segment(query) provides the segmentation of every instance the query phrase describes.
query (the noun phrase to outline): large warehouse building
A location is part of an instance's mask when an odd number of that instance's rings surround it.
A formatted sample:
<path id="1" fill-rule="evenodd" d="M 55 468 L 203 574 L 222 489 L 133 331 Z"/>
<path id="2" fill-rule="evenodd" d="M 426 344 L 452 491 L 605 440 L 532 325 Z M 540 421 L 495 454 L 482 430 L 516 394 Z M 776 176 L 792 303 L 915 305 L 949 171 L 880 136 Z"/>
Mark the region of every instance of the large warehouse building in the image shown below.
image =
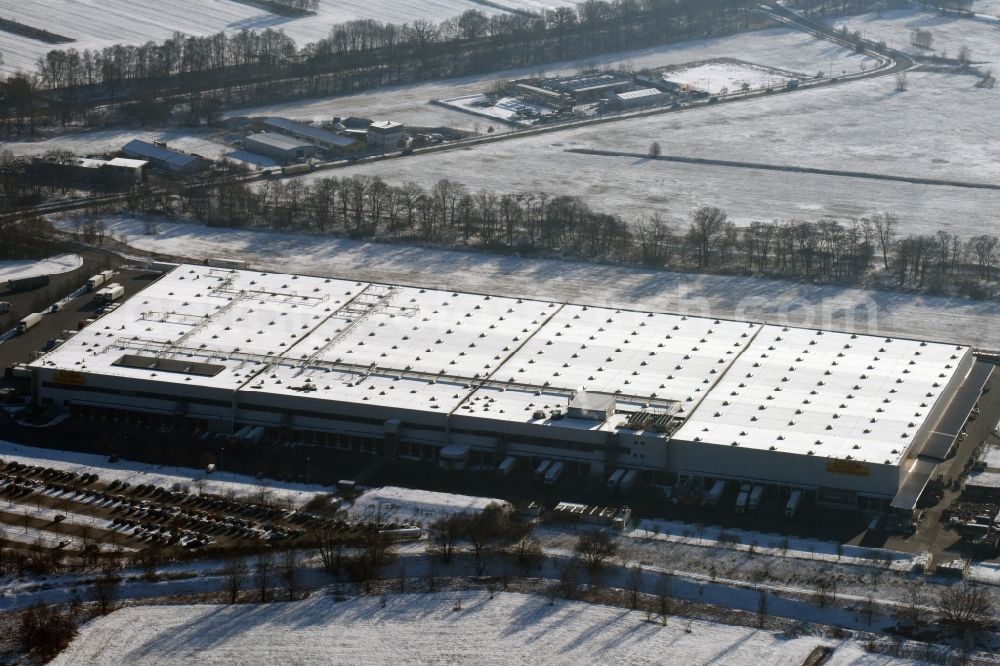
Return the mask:
<path id="1" fill-rule="evenodd" d="M 148 419 L 226 432 L 261 427 L 269 436 L 386 455 L 431 457 L 446 465 L 496 464 L 512 455 L 526 469 L 545 459 L 559 460 L 573 473 L 601 476 L 620 468 L 635 469 L 651 480 L 737 480 L 763 484 L 774 494 L 802 488 L 824 504 L 851 507 L 912 509 L 938 461 L 944 459 L 987 378 L 968 347 L 667 314 L 603 308 L 312 277 L 182 265 L 32 364 L 36 396 L 74 411 L 116 417 L 138 412 Z"/>

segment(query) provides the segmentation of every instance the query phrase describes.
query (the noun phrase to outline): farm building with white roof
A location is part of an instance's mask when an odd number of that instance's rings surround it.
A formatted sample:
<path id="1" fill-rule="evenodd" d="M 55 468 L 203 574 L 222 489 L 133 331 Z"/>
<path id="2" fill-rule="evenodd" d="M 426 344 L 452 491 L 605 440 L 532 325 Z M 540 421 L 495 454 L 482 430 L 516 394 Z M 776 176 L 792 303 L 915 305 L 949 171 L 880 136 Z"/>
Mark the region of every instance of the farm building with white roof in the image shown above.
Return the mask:
<path id="1" fill-rule="evenodd" d="M 830 505 L 912 509 L 938 461 L 943 460 L 988 377 L 968 347 L 670 314 L 634 311 L 294 275 L 182 265 L 31 364 L 36 397 L 72 410 L 121 417 L 131 414 L 223 432 L 262 427 L 267 436 L 384 455 L 440 458 L 444 464 L 495 464 L 512 455 L 526 469 L 545 459 L 560 460 L 572 474 L 603 476 L 623 467 L 659 481 L 674 477 L 747 481 L 764 485 L 777 494 L 800 488 Z"/>

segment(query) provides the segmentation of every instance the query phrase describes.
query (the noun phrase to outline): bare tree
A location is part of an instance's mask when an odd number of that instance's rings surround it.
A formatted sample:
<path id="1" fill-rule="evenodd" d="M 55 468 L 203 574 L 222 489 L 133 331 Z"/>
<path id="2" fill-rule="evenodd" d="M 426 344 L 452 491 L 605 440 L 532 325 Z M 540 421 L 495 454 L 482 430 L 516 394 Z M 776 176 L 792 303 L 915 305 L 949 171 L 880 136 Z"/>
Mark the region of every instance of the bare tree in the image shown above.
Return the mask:
<path id="1" fill-rule="evenodd" d="M 513 545 L 513 551 L 518 563 L 523 567 L 525 574 L 530 573 L 531 569 L 538 565 L 543 556 L 541 547 L 537 539 L 533 538 L 529 534 L 525 534 Z"/>
<path id="2" fill-rule="evenodd" d="M 945 588 L 938 595 L 936 607 L 941 622 L 955 627 L 961 630 L 971 631 L 983 628 L 992 620 L 994 601 L 990 592 L 985 587 L 964 583 Z"/>
<path id="3" fill-rule="evenodd" d="M 641 566 L 637 565 L 630 569 L 628 580 L 628 584 L 630 603 L 630 608 L 634 610 L 638 605 L 638 601 L 643 575 L 643 571 Z"/>
<path id="4" fill-rule="evenodd" d="M 338 530 L 333 525 L 325 525 L 316 533 L 316 539 L 319 555 L 325 571 L 329 574 L 336 575 L 340 572 L 343 556 L 343 540 Z"/>
<path id="5" fill-rule="evenodd" d="M 613 542 L 606 531 L 586 531 L 580 536 L 575 547 L 576 552 L 580 555 L 590 571 L 596 571 L 602 568 L 606 560 L 614 556 L 618 549 L 617 543 Z"/>
<path id="6" fill-rule="evenodd" d="M 766 590 L 760 589 L 758 592 L 758 602 L 757 609 L 758 627 L 763 628 L 765 625 L 768 613 L 768 594 Z"/>
<path id="7" fill-rule="evenodd" d="M 650 144 L 649 151 L 649 155 L 652 159 L 660 156 L 662 151 L 659 142 L 654 141 Z"/>
<path id="8" fill-rule="evenodd" d="M 259 595 L 259 600 L 262 604 L 268 600 L 268 593 L 270 582 L 270 575 L 273 568 L 273 555 L 270 550 L 264 549 L 257 553 L 254 564 L 254 574 L 255 582 Z"/>
<path id="9" fill-rule="evenodd" d="M 869 628 L 872 624 L 874 614 L 877 608 L 877 605 L 874 597 L 872 594 L 868 594 L 863 601 L 860 609 L 862 614 L 865 618 Z"/>
<path id="10" fill-rule="evenodd" d="M 248 568 L 242 556 L 236 555 L 226 561 L 223 570 L 229 601 L 232 604 L 236 603 L 240 592 L 248 574 Z"/>
<path id="11" fill-rule="evenodd" d="M 288 596 L 288 600 L 295 600 L 299 590 L 301 574 L 300 568 L 299 555 L 295 549 L 290 548 L 283 553 L 279 575 L 284 583 Z"/>
<path id="12" fill-rule="evenodd" d="M 440 554 L 442 559 L 446 564 L 451 562 L 454 552 L 466 531 L 471 516 L 466 513 L 458 513 L 439 518 L 430 525 L 431 534 L 430 549 L 434 552 Z"/>
<path id="13" fill-rule="evenodd" d="M 667 617 L 672 613 L 673 603 L 671 592 L 671 581 L 672 575 L 668 573 L 663 573 L 658 580 L 656 589 L 657 599 L 657 609 L 660 616 L 662 625 L 666 627 L 667 621 Z"/>
<path id="14" fill-rule="evenodd" d="M 888 254 L 895 238 L 898 222 L 898 218 L 894 212 L 888 211 L 884 213 L 877 213 L 872 216 L 871 221 L 874 226 L 882 255 L 884 268 L 889 269 Z"/>
<path id="15" fill-rule="evenodd" d="M 816 601 L 821 608 L 836 600 L 836 581 L 835 577 L 823 575 L 815 581 Z"/>
<path id="16" fill-rule="evenodd" d="M 895 92 L 904 92 L 908 89 L 908 84 L 906 72 L 899 72 L 895 78 Z"/>
<path id="17" fill-rule="evenodd" d="M 114 603 L 118 596 L 121 584 L 121 580 L 117 564 L 109 560 L 104 563 L 100 576 L 94 580 L 92 591 L 93 597 L 101 614 L 105 615 L 113 610 Z"/>

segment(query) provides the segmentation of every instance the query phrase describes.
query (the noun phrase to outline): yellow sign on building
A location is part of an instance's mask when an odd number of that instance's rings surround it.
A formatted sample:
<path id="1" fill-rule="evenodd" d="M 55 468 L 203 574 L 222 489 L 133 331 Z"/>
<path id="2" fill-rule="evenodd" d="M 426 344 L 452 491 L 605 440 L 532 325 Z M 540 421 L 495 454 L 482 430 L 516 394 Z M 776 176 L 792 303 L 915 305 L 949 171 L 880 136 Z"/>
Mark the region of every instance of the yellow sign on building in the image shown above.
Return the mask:
<path id="1" fill-rule="evenodd" d="M 866 477 L 870 475 L 870 471 L 869 467 L 857 461 L 849 460 L 829 460 L 826 464 L 826 470 L 831 473 L 852 475 L 857 476 L 862 476 Z"/>
<path id="2" fill-rule="evenodd" d="M 63 370 L 59 370 L 54 375 L 52 380 L 56 383 L 81 386 L 85 384 L 85 378 L 81 373 L 73 371 Z"/>

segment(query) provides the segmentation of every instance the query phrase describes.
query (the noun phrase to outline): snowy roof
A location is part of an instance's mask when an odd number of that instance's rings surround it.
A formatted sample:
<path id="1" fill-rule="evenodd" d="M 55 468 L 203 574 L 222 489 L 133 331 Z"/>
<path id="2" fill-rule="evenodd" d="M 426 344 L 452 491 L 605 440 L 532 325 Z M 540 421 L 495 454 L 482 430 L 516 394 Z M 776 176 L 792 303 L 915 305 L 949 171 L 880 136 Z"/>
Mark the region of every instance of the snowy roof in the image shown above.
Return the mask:
<path id="1" fill-rule="evenodd" d="M 301 140 L 297 140 L 288 136 L 274 133 L 257 133 L 246 136 L 246 141 L 250 142 L 254 142 L 283 150 L 295 150 L 308 147 L 309 149 L 313 145 Z"/>
<path id="2" fill-rule="evenodd" d="M 676 434 L 675 439 L 739 446 L 878 463 L 898 464 L 969 351 L 967 347 L 917 341 L 773 326 L 765 326 Z"/>
<path id="3" fill-rule="evenodd" d="M 123 146 L 122 150 L 127 154 L 132 155 L 136 155 L 143 158 L 164 162 L 177 167 L 181 167 L 186 166 L 203 158 L 187 154 L 165 147 L 152 144 L 138 139 L 134 139 Z"/>
<path id="4" fill-rule="evenodd" d="M 244 394 L 294 396 L 303 401 L 334 401 L 356 405 L 380 416 L 435 423 L 444 416 L 535 423 L 578 429 L 614 429 L 630 411 L 678 408 L 678 415 L 691 417 L 674 438 L 792 451 L 881 461 L 899 456 L 944 388 L 969 349 L 947 345 L 760 325 L 752 323 L 273 273 L 182 265 L 32 364 L 39 367 L 144 379 L 206 390 L 241 390 Z M 565 416 L 571 399 L 580 390 L 613 396 L 618 413 L 604 423 Z M 182 363 L 155 363 L 172 358 Z"/>
<path id="5" fill-rule="evenodd" d="M 116 157 L 108 161 L 109 165 L 117 167 L 138 169 L 145 166 L 149 163 L 144 160 L 132 159 Z"/>
<path id="6" fill-rule="evenodd" d="M 356 140 L 350 137 L 341 136 L 323 129 L 306 124 L 283 118 L 277 117 L 269 117 L 264 120 L 264 124 L 277 130 L 299 134 L 313 140 L 327 143 L 335 146 L 344 147 L 352 145 Z"/>
<path id="7" fill-rule="evenodd" d="M 400 130 L 404 127 L 402 123 L 394 121 L 377 121 L 371 123 L 367 129 L 384 132 L 396 130 Z"/>
<path id="8" fill-rule="evenodd" d="M 982 460 L 988 471 L 996 472 L 1000 472 L 1000 446 L 993 445 L 986 448 L 983 455 Z"/>
<path id="9" fill-rule="evenodd" d="M 661 95 L 663 94 L 660 90 L 653 88 L 646 88 L 637 90 L 624 92 L 616 94 L 616 98 L 622 100 L 628 100 Z"/>

